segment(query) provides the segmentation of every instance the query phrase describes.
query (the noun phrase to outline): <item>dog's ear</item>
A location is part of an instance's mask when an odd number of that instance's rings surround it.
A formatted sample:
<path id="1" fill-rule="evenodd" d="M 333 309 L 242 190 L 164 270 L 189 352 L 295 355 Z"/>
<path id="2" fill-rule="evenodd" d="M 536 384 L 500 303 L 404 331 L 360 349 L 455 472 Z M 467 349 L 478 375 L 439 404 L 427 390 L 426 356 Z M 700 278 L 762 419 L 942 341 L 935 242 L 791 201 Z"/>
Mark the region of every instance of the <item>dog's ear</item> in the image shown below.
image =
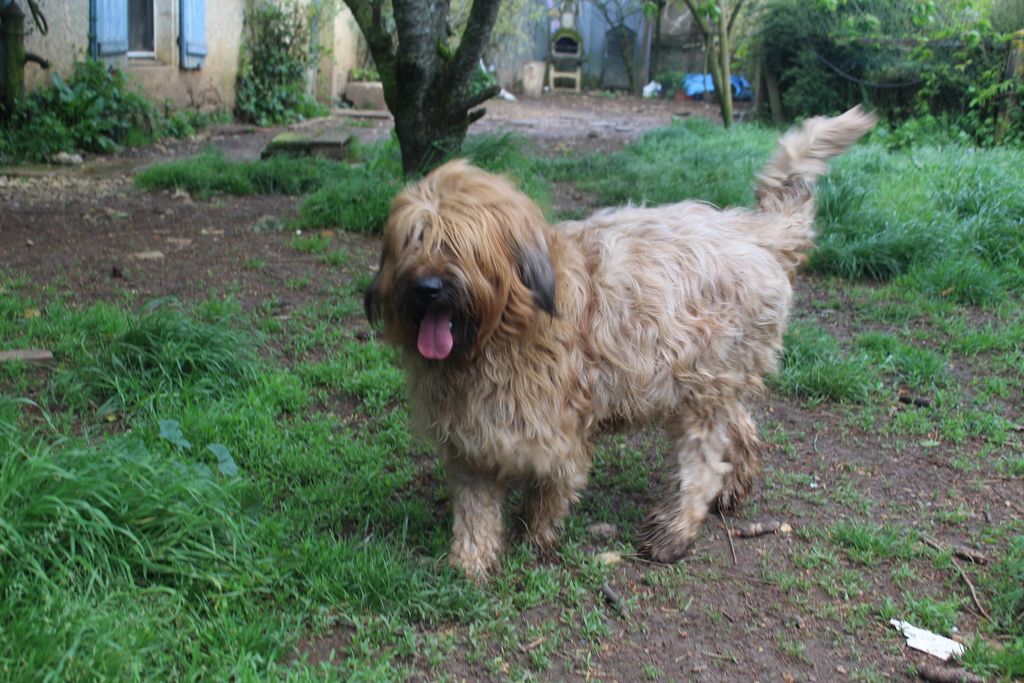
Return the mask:
<path id="1" fill-rule="evenodd" d="M 380 316 L 379 271 L 364 292 L 364 308 L 366 316 L 371 325 L 375 325 Z"/>
<path id="2" fill-rule="evenodd" d="M 539 245 L 519 248 L 517 259 L 520 278 L 525 286 L 533 293 L 535 302 L 538 307 L 552 316 L 556 316 L 555 299 L 555 275 L 549 252 L 542 240 Z"/>

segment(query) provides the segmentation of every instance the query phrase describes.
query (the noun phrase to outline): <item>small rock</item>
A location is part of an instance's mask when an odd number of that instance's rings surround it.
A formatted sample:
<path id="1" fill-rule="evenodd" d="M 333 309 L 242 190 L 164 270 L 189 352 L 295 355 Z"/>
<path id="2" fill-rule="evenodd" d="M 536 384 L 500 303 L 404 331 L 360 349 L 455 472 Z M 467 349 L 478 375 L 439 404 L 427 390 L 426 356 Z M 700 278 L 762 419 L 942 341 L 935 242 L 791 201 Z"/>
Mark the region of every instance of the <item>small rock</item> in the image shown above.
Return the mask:
<path id="1" fill-rule="evenodd" d="M 599 522 L 587 526 L 587 532 L 592 538 L 598 541 L 605 541 L 613 539 L 618 536 L 618 529 L 612 524 L 604 522 Z"/>
<path id="2" fill-rule="evenodd" d="M 161 251 L 155 250 L 151 250 L 147 251 L 143 251 L 134 253 L 129 257 L 138 260 L 152 261 L 164 259 L 165 255 Z"/>
<path id="3" fill-rule="evenodd" d="M 187 202 L 191 202 L 191 197 L 189 193 L 181 188 L 177 188 L 173 194 L 172 193 L 172 198 L 177 199 L 181 199 Z"/>
<path id="4" fill-rule="evenodd" d="M 783 534 L 790 534 L 793 530 L 791 526 L 787 523 L 782 523 L 779 528 L 778 533 Z"/>
<path id="5" fill-rule="evenodd" d="M 70 154 L 66 152 L 60 152 L 50 157 L 50 162 L 61 165 L 79 165 L 85 162 L 82 156 L 78 154 Z"/>
<path id="6" fill-rule="evenodd" d="M 26 246 L 31 247 L 35 245 L 35 242 L 31 239 L 26 239 Z"/>
<path id="7" fill-rule="evenodd" d="M 836 668 L 836 672 L 840 674 L 841 675 L 846 675 L 848 672 L 846 668 L 839 664 Z"/>
<path id="8" fill-rule="evenodd" d="M 621 554 L 613 551 L 599 553 L 596 557 L 600 562 L 606 565 L 614 565 L 620 563 L 622 560 Z"/>

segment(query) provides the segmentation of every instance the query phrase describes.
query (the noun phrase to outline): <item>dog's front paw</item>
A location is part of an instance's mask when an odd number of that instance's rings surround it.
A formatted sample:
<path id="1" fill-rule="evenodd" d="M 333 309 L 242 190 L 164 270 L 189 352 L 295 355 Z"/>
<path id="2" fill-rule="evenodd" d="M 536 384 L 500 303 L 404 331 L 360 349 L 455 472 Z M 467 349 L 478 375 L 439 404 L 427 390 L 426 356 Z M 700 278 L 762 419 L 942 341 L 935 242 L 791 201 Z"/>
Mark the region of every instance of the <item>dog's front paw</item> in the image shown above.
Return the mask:
<path id="1" fill-rule="evenodd" d="M 449 558 L 449 563 L 455 568 L 460 570 L 469 578 L 477 583 L 486 583 L 498 564 L 503 544 L 498 540 L 476 544 L 457 539 L 453 541 Z"/>

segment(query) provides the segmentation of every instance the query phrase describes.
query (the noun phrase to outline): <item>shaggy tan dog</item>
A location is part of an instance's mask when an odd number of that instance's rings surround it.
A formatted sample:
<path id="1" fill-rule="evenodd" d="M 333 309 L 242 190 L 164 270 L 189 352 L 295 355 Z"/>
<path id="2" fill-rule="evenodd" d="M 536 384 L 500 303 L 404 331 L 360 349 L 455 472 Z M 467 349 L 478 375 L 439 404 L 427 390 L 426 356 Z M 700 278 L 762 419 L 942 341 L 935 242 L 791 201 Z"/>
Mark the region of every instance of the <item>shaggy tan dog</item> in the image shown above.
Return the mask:
<path id="1" fill-rule="evenodd" d="M 502 500 L 510 484 L 525 486 L 523 515 L 529 539 L 544 553 L 553 551 L 563 519 L 587 482 L 595 436 L 602 428 L 665 424 L 675 444 L 670 487 L 645 521 L 639 544 L 656 562 L 675 562 L 693 541 L 712 503 L 728 509 L 748 492 L 758 468 L 759 435 L 742 400 L 762 387 L 761 377 L 775 370 L 790 306 L 792 274 L 813 244 L 813 181 L 826 171 L 826 162 L 871 129 L 875 118 L 856 108 L 839 117 L 811 119 L 782 138 L 776 155 L 758 177 L 756 210 L 720 209 L 694 200 L 656 208 L 629 207 L 602 211 L 586 220 L 549 227 L 538 208 L 510 182 L 460 161 L 449 162 L 399 194 L 385 228 L 380 270 L 366 294 L 367 315 L 383 320 L 384 338 L 398 349 L 408 377 L 414 419 L 421 432 L 438 443 L 449 477 L 455 517 L 450 560 L 478 580 L 495 566 L 503 546 Z"/>

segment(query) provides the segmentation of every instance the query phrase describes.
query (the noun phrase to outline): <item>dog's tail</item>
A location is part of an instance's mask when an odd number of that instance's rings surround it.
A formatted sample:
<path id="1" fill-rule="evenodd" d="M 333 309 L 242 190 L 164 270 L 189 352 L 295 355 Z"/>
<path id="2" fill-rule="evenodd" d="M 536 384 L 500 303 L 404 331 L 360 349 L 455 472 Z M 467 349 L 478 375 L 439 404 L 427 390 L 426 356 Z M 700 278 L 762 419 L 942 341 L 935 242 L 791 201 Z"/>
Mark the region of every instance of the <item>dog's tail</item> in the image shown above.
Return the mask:
<path id="1" fill-rule="evenodd" d="M 813 188 L 816 180 L 827 172 L 827 161 L 843 152 L 871 129 L 878 120 L 874 115 L 857 106 L 837 117 L 814 117 L 786 133 L 780 140 L 775 155 L 757 176 L 756 196 L 758 210 L 784 216 L 785 220 L 768 222 L 776 227 L 772 235 L 763 235 L 768 247 L 776 253 L 782 263 L 791 270 L 801 263 L 812 246 L 815 234 L 813 227 L 814 207 Z"/>

